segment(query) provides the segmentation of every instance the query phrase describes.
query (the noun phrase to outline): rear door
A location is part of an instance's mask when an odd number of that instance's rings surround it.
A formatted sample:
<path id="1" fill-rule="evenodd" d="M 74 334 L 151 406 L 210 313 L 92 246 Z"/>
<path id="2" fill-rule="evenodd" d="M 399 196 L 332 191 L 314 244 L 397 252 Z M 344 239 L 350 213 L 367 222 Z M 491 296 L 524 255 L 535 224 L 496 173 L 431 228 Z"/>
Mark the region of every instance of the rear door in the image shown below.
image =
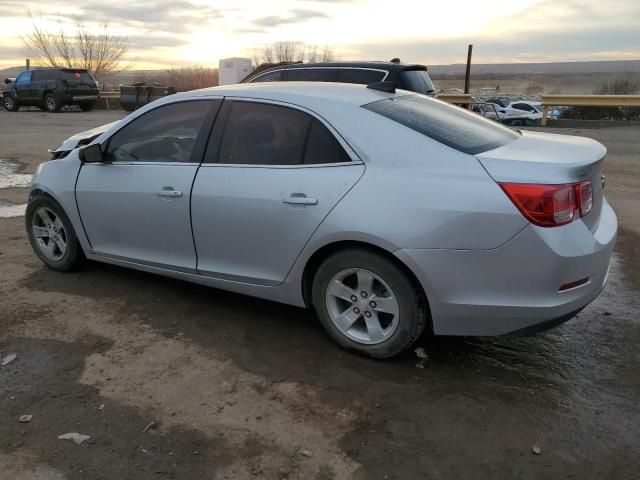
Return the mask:
<path id="1" fill-rule="evenodd" d="M 192 218 L 194 238 L 198 255 L 198 271 L 207 276 L 262 285 L 276 285 L 282 282 L 309 238 L 331 210 L 358 180 L 364 172 L 364 166 L 330 127 L 306 111 L 273 103 L 239 100 L 225 102 L 208 145 L 207 153 L 194 183 L 192 198 Z"/>
<path id="2" fill-rule="evenodd" d="M 138 117 L 114 134 L 103 147 L 110 163 L 83 164 L 77 181 L 76 196 L 79 210 L 85 230 L 94 252 L 101 255 L 122 260 L 181 271 L 195 272 L 196 260 L 190 221 L 190 199 L 193 182 L 215 114 L 222 100 L 199 99 L 162 105 Z"/>

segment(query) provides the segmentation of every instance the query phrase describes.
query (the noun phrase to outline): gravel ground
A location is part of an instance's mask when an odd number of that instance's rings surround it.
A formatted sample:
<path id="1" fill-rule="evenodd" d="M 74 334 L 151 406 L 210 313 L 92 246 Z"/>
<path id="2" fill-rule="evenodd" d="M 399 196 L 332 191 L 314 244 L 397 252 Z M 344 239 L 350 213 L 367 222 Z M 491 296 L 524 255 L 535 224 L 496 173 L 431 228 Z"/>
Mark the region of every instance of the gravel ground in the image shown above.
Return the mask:
<path id="1" fill-rule="evenodd" d="M 638 479 L 640 431 L 640 299 L 640 128 L 623 128 L 556 131 L 593 137 L 608 146 L 606 194 L 618 213 L 621 227 L 607 290 L 575 319 L 551 331 L 528 338 L 421 338 L 429 358 L 421 364 L 412 352 L 392 361 L 376 362 L 340 351 L 325 335 L 313 315 L 307 311 L 110 266 L 90 263 L 80 272 L 62 274 L 47 270 L 30 250 L 21 217 L 0 219 L 0 347 L 2 358 L 14 353 L 18 357 L 0 370 L 0 480 L 155 478 L 201 479 L 347 479 L 611 478 Z M 70 134 L 123 117 L 123 112 L 0 112 L 0 158 L 9 159 L 4 176 L 32 173 L 47 153 Z M 25 188 L 0 188 L 0 208 L 26 202 Z M 56 438 L 72 431 L 92 437 L 80 445 Z M 34 415 L 28 424 L 17 421 L 24 414 Z"/>

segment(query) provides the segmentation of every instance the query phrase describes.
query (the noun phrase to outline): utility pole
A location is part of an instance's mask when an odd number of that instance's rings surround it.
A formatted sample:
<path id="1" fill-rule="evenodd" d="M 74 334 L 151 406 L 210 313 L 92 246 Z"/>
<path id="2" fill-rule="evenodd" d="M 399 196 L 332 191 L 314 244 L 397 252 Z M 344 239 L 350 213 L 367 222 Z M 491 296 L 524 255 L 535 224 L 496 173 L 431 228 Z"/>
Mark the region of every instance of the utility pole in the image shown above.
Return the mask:
<path id="1" fill-rule="evenodd" d="M 470 85 L 470 72 L 472 55 L 473 45 L 471 44 L 469 45 L 468 46 L 468 52 L 466 68 L 465 83 L 464 89 L 464 93 L 467 94 L 469 93 Z"/>
<path id="2" fill-rule="evenodd" d="M 30 60 L 28 57 L 26 60 L 26 70 L 30 70 Z"/>

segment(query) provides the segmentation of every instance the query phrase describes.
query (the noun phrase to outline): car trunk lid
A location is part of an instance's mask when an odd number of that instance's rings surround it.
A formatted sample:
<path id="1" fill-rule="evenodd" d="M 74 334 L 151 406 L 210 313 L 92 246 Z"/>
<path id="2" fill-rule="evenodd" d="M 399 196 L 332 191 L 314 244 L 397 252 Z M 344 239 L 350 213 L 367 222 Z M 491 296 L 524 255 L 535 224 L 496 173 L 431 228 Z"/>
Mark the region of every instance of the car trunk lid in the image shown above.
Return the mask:
<path id="1" fill-rule="evenodd" d="M 606 148 L 597 141 L 582 137 L 523 131 L 520 138 L 501 147 L 475 155 L 492 178 L 498 182 L 538 184 L 569 184 L 588 180 L 592 182 L 593 194 L 593 206 L 591 212 L 581 219 L 591 230 L 595 229 L 599 220 L 603 195 L 602 166 L 606 153 Z"/>

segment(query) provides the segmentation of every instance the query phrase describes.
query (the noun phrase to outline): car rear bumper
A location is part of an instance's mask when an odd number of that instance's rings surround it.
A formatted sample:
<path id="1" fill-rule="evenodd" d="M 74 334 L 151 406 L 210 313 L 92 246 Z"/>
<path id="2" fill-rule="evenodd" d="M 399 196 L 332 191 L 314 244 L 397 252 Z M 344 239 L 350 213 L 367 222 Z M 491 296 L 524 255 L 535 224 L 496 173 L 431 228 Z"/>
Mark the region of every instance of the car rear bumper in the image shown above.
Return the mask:
<path id="1" fill-rule="evenodd" d="M 499 335 L 512 333 L 521 334 L 552 326 L 573 316 L 597 297 L 605 286 L 617 231 L 617 218 L 609 204 L 604 199 L 599 221 L 593 232 L 580 220 L 559 228 L 543 228 L 529 225 L 503 246 L 492 250 L 454 250 L 406 249 L 397 251 L 396 255 L 412 269 L 422 284 L 429 300 L 435 335 Z M 560 286 L 587 278 L 588 283 L 559 292 Z"/>

